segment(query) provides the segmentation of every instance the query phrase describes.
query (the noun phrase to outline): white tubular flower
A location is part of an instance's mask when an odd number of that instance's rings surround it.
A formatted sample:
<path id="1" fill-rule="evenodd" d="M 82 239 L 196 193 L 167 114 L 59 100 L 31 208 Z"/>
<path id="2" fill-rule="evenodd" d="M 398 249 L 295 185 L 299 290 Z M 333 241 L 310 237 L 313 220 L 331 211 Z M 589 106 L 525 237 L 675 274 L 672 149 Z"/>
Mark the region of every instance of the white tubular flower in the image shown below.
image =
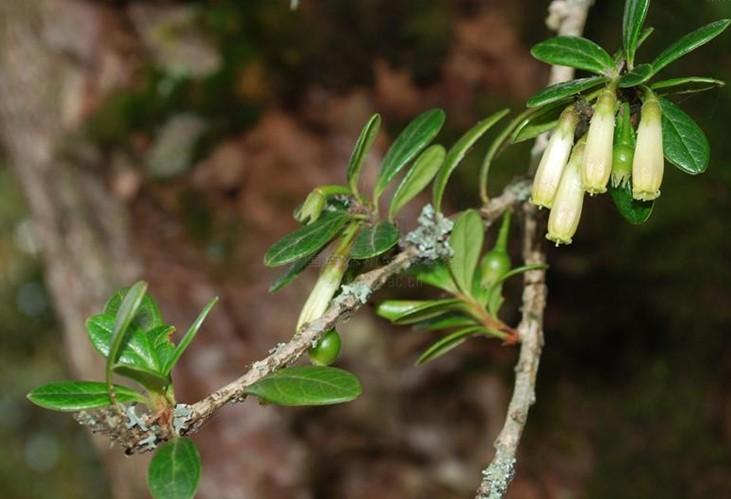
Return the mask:
<path id="1" fill-rule="evenodd" d="M 535 175 L 532 187 L 531 202 L 539 206 L 551 208 L 563 172 L 569 157 L 573 143 L 574 134 L 578 120 L 578 115 L 573 106 L 564 110 L 543 154 Z"/>
<path id="2" fill-rule="evenodd" d="M 633 198 L 638 200 L 649 201 L 659 197 L 664 170 L 663 144 L 661 119 L 662 113 L 660 104 L 657 98 L 653 95 L 643 103 L 637 134 L 637 140 L 632 169 Z"/>
<path id="3" fill-rule="evenodd" d="M 613 88 L 608 88 L 602 91 L 595 106 L 588 133 L 584 163 L 582 171 L 583 184 L 587 192 L 594 194 L 606 192 L 606 187 L 612 170 L 612 154 L 615 123 L 615 110 L 617 99 Z"/>
<path id="4" fill-rule="evenodd" d="M 577 229 L 581 215 L 585 189 L 582 181 L 581 168 L 586 150 L 585 139 L 581 139 L 575 146 L 561 179 L 549 217 L 547 238 L 558 244 L 570 244 Z"/>
<path id="5" fill-rule="evenodd" d="M 332 255 L 330 261 L 326 264 L 302 309 L 297 322 L 297 331 L 304 323 L 309 323 L 321 317 L 328 307 L 333 297 L 339 288 L 347 266 L 347 263 Z"/>

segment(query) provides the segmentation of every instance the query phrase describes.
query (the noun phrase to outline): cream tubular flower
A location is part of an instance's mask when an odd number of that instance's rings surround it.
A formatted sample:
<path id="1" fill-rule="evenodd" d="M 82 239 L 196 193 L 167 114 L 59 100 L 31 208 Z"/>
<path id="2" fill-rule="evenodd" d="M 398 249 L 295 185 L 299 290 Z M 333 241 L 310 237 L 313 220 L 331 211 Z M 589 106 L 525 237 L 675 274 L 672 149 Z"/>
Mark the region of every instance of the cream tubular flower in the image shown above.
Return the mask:
<path id="1" fill-rule="evenodd" d="M 532 187 L 531 202 L 539 206 L 551 208 L 563 172 L 569 157 L 573 143 L 574 134 L 578 120 L 578 115 L 573 106 L 564 110 L 543 154 L 535 175 Z"/>
<path id="2" fill-rule="evenodd" d="M 615 123 L 615 111 L 617 99 L 613 88 L 608 87 L 601 92 L 595 106 L 588 133 L 584 163 L 582 170 L 582 177 L 584 186 L 587 192 L 594 194 L 606 192 L 606 187 L 612 170 L 612 154 Z"/>
<path id="3" fill-rule="evenodd" d="M 662 113 L 660 104 L 656 96 L 650 95 L 642 105 L 641 117 L 637 133 L 637 140 L 633 162 L 632 171 L 633 198 L 638 200 L 649 201 L 659 197 L 664 170 L 663 144 L 661 119 Z"/>
<path id="4" fill-rule="evenodd" d="M 547 238 L 558 244 L 570 244 L 577 229 L 581 215 L 585 189 L 582 181 L 581 168 L 586 150 L 585 139 L 581 139 L 575 146 L 561 179 L 549 217 Z"/>
<path id="5" fill-rule="evenodd" d="M 332 255 L 331 260 L 326 264 L 302 309 L 297 322 L 297 331 L 304 323 L 309 323 L 319 318 L 327 309 L 333 297 L 339 288 L 347 265 L 345 262 L 336 261 Z"/>

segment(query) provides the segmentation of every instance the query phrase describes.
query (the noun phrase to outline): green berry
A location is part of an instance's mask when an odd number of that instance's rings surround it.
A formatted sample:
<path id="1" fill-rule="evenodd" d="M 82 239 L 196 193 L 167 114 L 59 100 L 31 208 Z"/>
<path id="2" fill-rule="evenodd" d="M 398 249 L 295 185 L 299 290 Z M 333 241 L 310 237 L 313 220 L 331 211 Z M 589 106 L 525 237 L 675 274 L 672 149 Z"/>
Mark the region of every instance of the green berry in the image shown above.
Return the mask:
<path id="1" fill-rule="evenodd" d="M 340 351 L 341 345 L 341 340 L 338 333 L 334 328 L 324 334 L 317 344 L 317 345 L 309 349 L 309 356 L 313 365 L 322 366 L 328 366 L 335 362 Z"/>

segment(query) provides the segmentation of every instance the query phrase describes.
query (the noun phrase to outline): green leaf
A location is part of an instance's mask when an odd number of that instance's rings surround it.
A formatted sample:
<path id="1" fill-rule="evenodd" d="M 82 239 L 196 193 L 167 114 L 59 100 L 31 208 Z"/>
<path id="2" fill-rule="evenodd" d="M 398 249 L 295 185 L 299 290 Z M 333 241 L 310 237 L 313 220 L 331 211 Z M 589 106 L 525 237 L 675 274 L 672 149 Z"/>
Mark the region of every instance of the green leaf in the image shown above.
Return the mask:
<path id="1" fill-rule="evenodd" d="M 188 438 L 175 438 L 158 448 L 149 465 L 147 480 L 149 490 L 154 499 L 190 499 L 194 497 L 199 483 L 201 468 L 200 456 L 196 445 Z"/>
<path id="2" fill-rule="evenodd" d="M 173 368 L 194 338 L 208 314 L 218 301 L 218 297 L 215 297 L 208 302 L 186 333 L 177 345 L 173 354 L 165 363 L 162 370 L 163 374 L 168 375 L 170 374 Z"/>
<path id="3" fill-rule="evenodd" d="M 69 412 L 74 412 L 108 406 L 112 404 L 109 397 L 107 385 L 103 382 L 81 381 L 62 381 L 42 385 L 32 390 L 27 396 L 30 401 L 37 405 L 46 409 Z M 124 386 L 114 384 L 114 390 L 117 401 L 123 403 L 144 402 L 144 397 L 139 393 Z"/>
<path id="4" fill-rule="evenodd" d="M 601 76 L 595 76 L 593 77 L 583 78 L 555 84 L 549 86 L 541 90 L 528 100 L 526 104 L 529 108 L 542 106 L 563 100 L 597 86 L 608 81 L 608 78 Z"/>
<path id="5" fill-rule="evenodd" d="M 646 222 L 651 215 L 654 205 L 654 201 L 642 201 L 633 199 L 631 182 L 627 182 L 623 186 L 615 187 L 610 185 L 609 190 L 615 205 L 620 214 L 631 224 L 641 224 Z"/>
<path id="6" fill-rule="evenodd" d="M 315 252 L 308 256 L 296 261 L 281 275 L 271 284 L 268 291 L 271 293 L 277 292 L 286 286 L 299 276 L 314 260 L 318 256 L 320 252 Z"/>
<path id="7" fill-rule="evenodd" d="M 694 120 L 675 104 L 661 97 L 662 115 L 663 149 L 666 159 L 681 170 L 689 174 L 694 175 L 705 172 L 710 158 L 710 147 L 706 136 Z"/>
<path id="8" fill-rule="evenodd" d="M 398 243 L 400 235 L 399 231 L 392 223 L 384 221 L 379 223 L 375 226 L 369 227 L 361 231 L 354 242 L 351 254 L 352 259 L 360 260 L 375 257 L 387 251 Z"/>
<path id="9" fill-rule="evenodd" d="M 139 383 L 150 391 L 159 392 L 163 392 L 171 383 L 171 378 L 157 371 L 152 370 L 139 366 L 120 364 L 116 364 L 113 368 L 113 372 L 133 380 Z"/>
<path id="10" fill-rule="evenodd" d="M 433 191 L 433 199 L 432 204 L 437 212 L 441 210 L 441 201 L 450 176 L 476 141 L 504 116 L 508 114 L 509 110 L 505 109 L 498 112 L 479 122 L 468 131 L 450 148 L 434 182 Z"/>
<path id="11" fill-rule="evenodd" d="M 649 6 L 649 0 L 626 0 L 623 18 L 623 44 L 626 58 L 631 67 L 633 63 L 635 53 L 640 41 L 642 30 Z"/>
<path id="12" fill-rule="evenodd" d="M 418 366 L 440 357 L 460 345 L 470 337 L 478 334 L 485 333 L 484 327 L 478 326 L 472 326 L 458 330 L 439 340 L 430 346 L 426 351 L 421 354 L 416 363 Z"/>
<path id="13" fill-rule="evenodd" d="M 713 78 L 705 77 L 680 77 L 656 82 L 650 85 L 651 89 L 660 95 L 679 94 L 686 94 L 700 92 L 716 88 L 725 86 L 725 82 Z"/>
<path id="14" fill-rule="evenodd" d="M 422 321 L 435 318 L 451 312 L 464 310 L 463 303 L 461 300 L 448 298 L 446 299 L 428 300 L 422 305 L 408 311 L 392 321 L 394 324 L 403 325 L 408 325 L 415 324 Z"/>
<path id="15" fill-rule="evenodd" d="M 455 223 L 449 241 L 450 246 L 454 252 L 449 262 L 449 268 L 454 279 L 460 289 L 468 296 L 472 296 L 472 285 L 483 244 L 484 236 L 484 227 L 479 213 L 475 210 L 467 210 L 461 214 Z"/>
<path id="16" fill-rule="evenodd" d="M 633 87 L 642 84 L 654 75 L 655 71 L 652 65 L 648 64 L 642 64 L 637 66 L 631 71 L 621 76 L 619 83 L 619 87 L 626 88 Z"/>
<path id="17" fill-rule="evenodd" d="M 327 211 L 318 220 L 293 232 L 289 233 L 270 247 L 264 258 L 265 265 L 272 267 L 283 265 L 306 257 L 318 251 L 334 238 L 348 221 L 349 217 L 346 213 Z"/>
<path id="18" fill-rule="evenodd" d="M 531 53 L 537 59 L 552 65 L 567 66 L 609 76 L 614 70 L 612 57 L 601 47 L 592 41 L 582 37 L 558 36 L 539 43 L 532 48 Z"/>
<path id="19" fill-rule="evenodd" d="M 160 370 L 161 366 L 158 350 L 164 351 L 167 347 L 158 337 L 162 336 L 159 331 L 170 333 L 171 326 L 161 326 L 162 330 L 158 328 L 151 330 L 152 334 L 133 326 L 128 328 L 125 340 L 118 354 L 116 364 L 135 366 L 154 371 Z M 108 357 L 113 335 L 115 317 L 107 313 L 92 316 L 87 321 L 87 332 L 91 343 L 102 356 Z M 171 353 L 174 347 L 168 339 L 169 349 Z M 157 338 L 160 343 L 156 346 L 153 340 Z"/>
<path id="20" fill-rule="evenodd" d="M 727 28 L 731 20 L 727 19 L 723 19 L 706 25 L 684 36 L 668 47 L 651 63 L 657 73 L 671 63 L 683 56 L 707 43 L 720 34 Z"/>
<path id="21" fill-rule="evenodd" d="M 113 386 L 111 382 L 113 369 L 117 361 L 118 357 L 126 338 L 128 329 L 132 321 L 141 305 L 147 289 L 147 283 L 143 281 L 139 281 L 129 288 L 122 301 L 116 314 L 112 332 L 109 350 L 106 362 L 106 381 L 110 396 L 113 400 Z"/>
<path id="22" fill-rule="evenodd" d="M 419 264 L 412 267 L 409 272 L 419 281 L 429 285 L 451 293 L 457 293 L 458 289 L 449 271 L 447 264 L 443 261 L 439 261 L 434 263 Z"/>
<path id="23" fill-rule="evenodd" d="M 475 326 L 480 324 L 473 317 L 459 314 L 450 314 L 439 317 L 433 319 L 429 319 L 416 324 L 415 323 L 415 328 L 420 330 L 431 331 L 458 327 Z"/>
<path id="24" fill-rule="evenodd" d="M 157 304 L 149 293 L 145 293 L 141 303 L 130 325 L 144 331 L 165 325 L 163 321 L 161 313 Z M 122 301 L 130 288 L 124 288 L 119 290 L 108 300 L 103 309 L 103 313 L 109 314 L 113 317 L 117 315 Z"/>
<path id="25" fill-rule="evenodd" d="M 347 169 L 347 180 L 352 192 L 357 195 L 358 191 L 358 182 L 363 163 L 378 134 L 381 123 L 381 118 L 379 114 L 374 114 L 369 120 L 363 128 L 351 154 Z"/>
<path id="26" fill-rule="evenodd" d="M 641 35 L 637 44 L 637 48 L 641 47 L 644 43 L 654 31 L 655 30 L 653 27 L 649 27 L 645 29 L 644 29 Z"/>
<path id="27" fill-rule="evenodd" d="M 522 127 L 516 131 L 511 139 L 511 143 L 516 144 L 533 139 L 542 134 L 554 130 L 558 124 L 558 119 L 533 125 L 529 125 Z"/>
<path id="28" fill-rule="evenodd" d="M 361 384 L 353 374 L 338 368 L 319 366 L 303 366 L 282 369 L 271 374 L 246 388 L 247 394 L 256 396 L 267 402 L 284 406 L 304 406 L 329 405 L 351 401 L 358 397 L 362 392 Z"/>
<path id="29" fill-rule="evenodd" d="M 415 309 L 431 301 L 432 300 L 386 300 L 381 302 L 376 309 L 376 314 L 388 320 L 393 321 Z"/>
<path id="30" fill-rule="evenodd" d="M 384 158 L 374 191 L 374 199 L 376 203 L 387 186 L 404 166 L 423 150 L 439 132 L 445 120 L 445 112 L 440 109 L 432 109 L 421 114 L 405 128 L 390 147 Z"/>
<path id="31" fill-rule="evenodd" d="M 414 165 L 407 173 L 397 189 L 391 201 L 389 209 L 389 219 L 393 220 L 396 215 L 403 207 L 420 193 L 431 181 L 437 173 L 444 161 L 446 155 L 446 151 L 443 146 L 437 144 L 429 147 L 417 158 Z"/>

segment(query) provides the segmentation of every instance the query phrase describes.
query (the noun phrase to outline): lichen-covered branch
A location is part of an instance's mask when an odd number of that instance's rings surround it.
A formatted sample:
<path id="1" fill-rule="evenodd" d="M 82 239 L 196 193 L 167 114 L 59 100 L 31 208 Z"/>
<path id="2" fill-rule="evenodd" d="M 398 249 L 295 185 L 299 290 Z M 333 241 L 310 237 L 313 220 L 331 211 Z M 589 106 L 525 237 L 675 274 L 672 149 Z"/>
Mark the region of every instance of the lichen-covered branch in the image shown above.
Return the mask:
<path id="1" fill-rule="evenodd" d="M 515 368 L 516 373 L 513 393 L 508 408 L 505 422 L 494 444 L 496 452 L 489 466 L 484 471 L 475 499 L 502 499 L 514 476 L 517 450 L 527 419 L 530 408 L 535 401 L 535 383 L 543 345 L 543 314 L 545 307 L 546 287 L 544 270 L 534 270 L 525 273 L 522 301 L 522 318 L 518 328 L 521 345 L 518 361 Z M 550 4 L 547 25 L 562 35 L 578 36 L 582 33 L 589 9 L 594 0 L 555 0 Z M 545 263 L 545 253 L 543 249 L 543 235 L 545 231 L 545 217 L 529 203 L 524 203 L 523 208 L 525 219 L 523 237 L 523 257 L 526 264 L 536 264 Z M 573 68 L 553 66 L 549 81 L 549 85 L 572 79 L 574 72 Z M 537 140 L 532 155 L 540 156 L 546 140 Z"/>
<path id="2" fill-rule="evenodd" d="M 252 364 L 243 375 L 192 405 L 178 404 L 163 425 L 158 416 L 127 411 L 127 418 L 123 422 L 117 410 L 105 410 L 79 413 L 76 418 L 79 423 L 90 428 L 95 433 L 105 434 L 128 454 L 147 452 L 154 449 L 156 445 L 172 437 L 174 433 L 188 435 L 198 431 L 216 411 L 229 404 L 242 401 L 246 398 L 247 388 L 268 375 L 297 361 L 326 332 L 335 327 L 337 322 L 348 317 L 366 303 L 373 293 L 380 288 L 392 277 L 399 275 L 416 262 L 444 257 L 450 251 L 446 243 L 452 226 L 451 221 L 427 206 L 419 219 L 419 226 L 404 238 L 403 249 L 387 264 L 360 275 L 352 282 L 343 286 L 340 294 L 334 299 L 325 313 L 318 319 L 302 327 L 289 342 L 276 345 L 267 357 Z M 525 201 L 528 195 L 527 180 L 521 179 L 509 184 L 502 195 L 494 198 L 481 212 L 487 227 L 501 216 L 504 211 Z"/>

